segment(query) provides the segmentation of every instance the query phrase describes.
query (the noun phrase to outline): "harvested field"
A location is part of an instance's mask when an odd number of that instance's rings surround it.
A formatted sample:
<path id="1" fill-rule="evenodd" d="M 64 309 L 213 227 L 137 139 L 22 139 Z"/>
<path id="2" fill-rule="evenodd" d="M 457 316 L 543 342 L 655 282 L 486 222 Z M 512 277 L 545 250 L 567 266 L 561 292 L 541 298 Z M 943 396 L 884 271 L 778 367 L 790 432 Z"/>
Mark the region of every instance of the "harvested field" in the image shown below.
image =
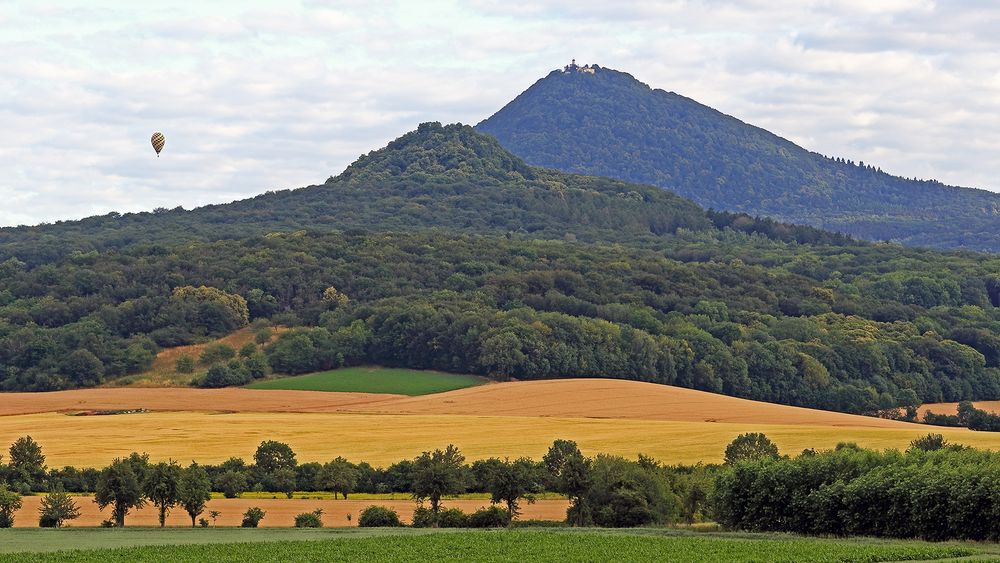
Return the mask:
<path id="1" fill-rule="evenodd" d="M 217 521 L 217 526 L 239 526 L 244 512 L 252 506 L 261 507 L 266 513 L 261 527 L 294 527 L 294 515 L 322 508 L 325 527 L 356 526 L 359 513 L 365 508 L 374 504 L 392 507 L 406 523 L 410 523 L 415 506 L 414 500 L 323 500 L 278 498 L 274 499 L 238 499 L 214 499 L 209 502 L 203 516 L 207 519 L 209 511 L 218 510 L 221 514 Z M 521 519 L 565 520 L 568 500 L 538 500 L 535 504 L 523 503 Z M 81 511 L 81 517 L 68 523 L 73 527 L 88 527 L 97 526 L 104 520 L 110 518 L 111 510 L 100 511 L 91 497 L 73 497 Z M 15 527 L 38 527 L 38 509 L 41 497 L 23 497 L 23 506 L 15 515 Z M 126 521 L 126 526 L 159 526 L 156 507 L 147 506 L 129 515 Z M 449 508 L 459 508 L 468 513 L 490 505 L 489 500 L 447 499 L 442 504 Z M 190 526 L 191 522 L 184 509 L 178 507 L 171 511 L 167 521 L 168 526 Z M 347 514 L 352 514 L 352 521 L 347 520 Z"/>
<path id="2" fill-rule="evenodd" d="M 218 389 L 174 388 L 103 388 L 37 393 L 5 393 L 0 396 L 0 417 L 14 415 L 38 413 L 73 413 L 92 410 L 141 409 L 149 411 L 275 412 L 347 412 L 355 409 L 362 410 L 362 404 L 404 397 L 382 394 L 317 392 L 313 391 L 253 390 L 234 388 Z"/>
<path id="3" fill-rule="evenodd" d="M 82 390 L 44 393 L 7 393 L 0 404 L 0 415 L 52 412 L 69 412 L 92 409 L 143 409 L 157 411 L 295 412 L 407 414 L 433 415 L 438 414 L 648 420 L 687 422 L 717 422 L 845 427 L 906 428 L 911 425 L 895 421 L 753 401 L 677 387 L 632 381 L 607 379 L 562 379 L 491 384 L 420 397 L 377 394 L 275 390 L 166 388 L 162 389 L 127 388 Z"/>
<path id="4" fill-rule="evenodd" d="M 932 412 L 941 415 L 953 415 L 957 414 L 958 402 L 951 403 L 934 403 L 922 405 L 919 409 L 919 416 L 923 416 L 928 412 Z M 976 408 L 990 412 L 1000 414 L 1000 401 L 978 401 L 973 403 Z"/>

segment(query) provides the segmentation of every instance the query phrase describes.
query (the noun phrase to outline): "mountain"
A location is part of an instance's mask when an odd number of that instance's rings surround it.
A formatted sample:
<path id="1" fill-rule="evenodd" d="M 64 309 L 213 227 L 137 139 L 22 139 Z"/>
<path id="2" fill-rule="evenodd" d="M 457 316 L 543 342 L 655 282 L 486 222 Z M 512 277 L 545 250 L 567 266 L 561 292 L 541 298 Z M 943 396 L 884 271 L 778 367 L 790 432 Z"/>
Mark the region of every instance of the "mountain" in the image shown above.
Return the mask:
<path id="1" fill-rule="evenodd" d="M 298 373 L 362 363 L 480 374 L 495 378 L 613 377 L 664 383 L 753 399 L 853 412 L 872 412 L 925 402 L 1000 399 L 1000 256 L 927 250 L 858 242 L 841 235 L 733 214 L 708 212 L 689 201 L 659 188 L 532 167 L 502 148 L 496 140 L 467 126 L 430 123 L 363 157 L 323 184 L 195 210 L 118 215 L 0 231 L 0 390 L 43 390 L 100 385 L 146 370 L 158 348 L 206 340 L 256 322 L 293 327 L 261 353 L 215 365 L 202 384 L 241 384 L 271 368 L 282 373 Z"/>
<path id="2" fill-rule="evenodd" d="M 681 227 L 700 231 L 713 225 L 704 212 L 690 201 L 649 186 L 638 186 L 615 180 L 581 176 L 530 167 L 501 147 L 495 139 L 476 132 L 470 126 L 427 123 L 378 150 L 361 157 L 341 174 L 320 185 L 269 193 L 228 204 L 207 206 L 190 211 L 179 209 L 140 213 L 112 214 L 54 224 L 0 229 L 0 261 L 12 258 L 28 263 L 40 263 L 74 253 L 122 249 L 143 244 L 171 244 L 252 236 L 275 231 L 312 230 L 405 230 L 437 228 L 467 232 L 522 233 L 549 238 L 572 236 L 585 240 L 622 240 L 671 232 Z"/>
<path id="3" fill-rule="evenodd" d="M 584 174 L 591 174 L 658 186 L 681 194 L 708 208 L 746 213 L 833 230 L 872 240 L 890 240 L 917 246 L 1000 251 L 1000 195 L 983 190 L 946 186 L 936 181 L 918 181 L 892 176 L 868 164 L 857 164 L 811 152 L 785 139 L 675 93 L 651 88 L 625 73 L 593 65 L 552 71 L 492 116 L 477 125 L 477 129 L 496 137 L 504 146 L 530 164 Z"/>

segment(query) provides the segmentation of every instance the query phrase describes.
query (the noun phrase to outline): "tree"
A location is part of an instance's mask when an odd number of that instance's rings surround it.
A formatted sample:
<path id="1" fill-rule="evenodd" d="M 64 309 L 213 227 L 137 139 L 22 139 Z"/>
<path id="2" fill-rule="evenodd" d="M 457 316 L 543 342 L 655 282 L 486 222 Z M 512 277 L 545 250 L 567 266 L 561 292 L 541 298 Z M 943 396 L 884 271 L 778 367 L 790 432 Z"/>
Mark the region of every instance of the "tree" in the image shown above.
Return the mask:
<path id="1" fill-rule="evenodd" d="M 39 490 L 46 476 L 45 459 L 40 445 L 29 436 L 24 436 L 16 440 L 9 448 L 9 465 L 10 477 L 12 481 L 24 483 L 32 490 Z"/>
<path id="2" fill-rule="evenodd" d="M 753 460 L 767 458 L 777 458 L 779 454 L 777 446 L 768 438 L 762 433 L 746 433 L 738 436 L 726 447 L 724 458 L 725 464 L 731 465 L 744 460 Z"/>
<path id="3" fill-rule="evenodd" d="M 112 516 L 114 524 L 118 527 L 124 527 L 126 517 L 131 510 L 143 507 L 146 503 L 142 485 L 145 477 L 144 472 L 137 472 L 136 463 L 132 458 L 116 458 L 109 466 L 102 470 L 96 486 L 94 501 L 101 510 L 112 505 Z"/>
<path id="4" fill-rule="evenodd" d="M 315 485 L 317 489 L 341 494 L 346 501 L 348 494 L 354 491 L 358 481 L 359 473 L 355 465 L 342 457 L 339 457 L 334 460 L 324 465 L 317 474 Z"/>
<path id="5" fill-rule="evenodd" d="M 221 512 L 217 510 L 213 510 L 209 512 L 209 516 L 212 520 L 213 526 L 215 528 L 217 519 L 221 516 Z"/>
<path id="6" fill-rule="evenodd" d="M 64 491 L 60 486 L 42 498 L 39 509 L 39 527 L 60 528 L 66 520 L 72 520 L 80 517 L 80 510 L 69 494 Z"/>
<path id="7" fill-rule="evenodd" d="M 568 511 L 568 519 L 573 525 L 582 526 L 588 522 L 590 517 L 588 513 L 585 498 L 592 484 L 591 467 L 591 460 L 583 456 L 575 442 L 567 440 L 556 440 L 545 455 L 542 460 L 554 478 L 556 491 L 566 495 L 570 499 L 571 507 Z"/>
<path id="8" fill-rule="evenodd" d="M 424 452 L 414 460 L 412 494 L 417 501 L 422 503 L 425 499 L 430 501 L 432 511 L 436 517 L 440 509 L 442 496 L 461 493 L 465 490 L 464 467 L 465 458 L 454 445 L 448 445 L 444 451 L 439 449 L 432 452 Z"/>
<path id="9" fill-rule="evenodd" d="M 269 474 L 268 479 L 269 488 L 273 491 L 284 493 L 290 500 L 293 496 L 297 482 L 297 475 L 294 469 L 288 468 L 281 468 Z"/>
<path id="10" fill-rule="evenodd" d="M 85 387 L 95 386 L 101 382 L 103 378 L 105 369 L 102 361 L 90 351 L 86 349 L 78 349 L 67 356 L 63 362 L 60 371 L 70 379 L 76 386 Z"/>
<path id="11" fill-rule="evenodd" d="M 21 509 L 22 503 L 22 499 L 21 495 L 8 489 L 4 485 L 0 484 L 0 528 L 9 528 L 13 526 L 14 522 L 14 516 L 17 510 Z"/>
<path id="12" fill-rule="evenodd" d="M 519 516 L 519 500 L 524 497 L 530 504 L 535 502 L 534 494 L 539 488 L 535 480 L 535 465 L 530 459 L 521 458 L 513 462 L 506 460 L 494 466 L 487 477 L 487 486 L 491 496 L 491 503 L 505 503 L 510 521 Z"/>
<path id="13" fill-rule="evenodd" d="M 175 461 L 157 463 L 149 468 L 143 488 L 146 498 L 157 508 L 160 527 L 165 527 L 165 522 L 171 508 L 177 505 L 179 501 L 179 488 L 183 470 Z"/>
<path id="14" fill-rule="evenodd" d="M 291 448 L 285 443 L 269 440 L 261 443 L 257 449 L 254 456 L 255 464 L 258 470 L 266 474 L 272 473 L 280 469 L 294 469 L 297 463 L 295 454 Z"/>
<path id="15" fill-rule="evenodd" d="M 215 487 L 222 492 L 225 498 L 237 498 L 249 488 L 247 476 L 244 471 L 229 470 L 224 472 L 215 479 Z"/>
<path id="16" fill-rule="evenodd" d="M 178 487 L 178 502 L 192 519 L 192 527 L 196 527 L 196 518 L 205 511 L 206 504 L 211 498 L 211 482 L 206 471 L 196 463 L 192 463 L 188 468 L 183 471 Z"/>

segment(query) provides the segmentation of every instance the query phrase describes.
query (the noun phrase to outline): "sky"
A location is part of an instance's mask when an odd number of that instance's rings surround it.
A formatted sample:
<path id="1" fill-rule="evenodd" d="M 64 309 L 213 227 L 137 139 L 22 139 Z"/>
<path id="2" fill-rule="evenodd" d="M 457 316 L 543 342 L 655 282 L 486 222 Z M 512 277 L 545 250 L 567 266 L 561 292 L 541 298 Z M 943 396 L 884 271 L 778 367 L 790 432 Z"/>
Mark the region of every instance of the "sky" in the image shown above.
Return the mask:
<path id="1" fill-rule="evenodd" d="M 983 0 L 939 2 L 920 0 L 807 0 L 779 3 L 764 0 L 700 1 L 489 0 L 397 2 L 343 0 L 84 1 L 4 0 L 0 10 L 0 226 L 50 222 L 101 214 L 226 202 L 273 190 L 321 183 L 361 156 L 427 121 L 478 123 L 550 71 L 575 60 L 629 72 L 652 87 L 678 92 L 821 153 L 876 165 L 895 174 L 1000 191 L 1000 78 L 1000 4 Z M 152 132 L 161 130 L 168 140 L 160 159 L 150 148 Z"/>

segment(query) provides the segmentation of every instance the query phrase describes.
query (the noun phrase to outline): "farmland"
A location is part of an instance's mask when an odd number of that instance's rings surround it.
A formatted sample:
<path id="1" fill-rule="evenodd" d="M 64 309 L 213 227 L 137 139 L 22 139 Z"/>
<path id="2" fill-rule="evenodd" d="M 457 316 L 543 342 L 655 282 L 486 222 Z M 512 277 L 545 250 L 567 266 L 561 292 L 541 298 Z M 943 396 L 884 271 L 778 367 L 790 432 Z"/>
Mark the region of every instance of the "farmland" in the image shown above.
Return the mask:
<path id="1" fill-rule="evenodd" d="M 904 448 L 917 436 L 940 431 L 951 442 L 1000 450 L 1000 434 L 941 428 L 762 403 L 678 388 L 628 381 L 590 379 L 493 384 L 420 397 L 409 397 L 366 394 L 234 389 L 212 390 L 178 389 L 111 389 L 43 394 L 8 394 L 0 408 L 0 443 L 7 443 L 30 433 L 45 449 L 48 465 L 100 466 L 132 451 L 148 452 L 153 460 L 171 459 L 218 463 L 232 456 L 249 456 L 261 441 L 274 438 L 288 443 L 303 461 L 327 461 L 337 456 L 378 465 L 392 463 L 454 442 L 470 460 L 499 456 L 541 456 L 555 438 L 575 439 L 586 454 L 607 453 L 632 457 L 642 453 L 669 463 L 719 462 L 726 444 L 742 432 L 764 432 L 786 453 L 796 453 L 806 448 L 830 448 L 845 440 L 874 448 Z M 67 416 L 82 409 L 141 409 L 151 412 L 106 416 Z M 407 439 L 399 439 L 403 428 Z"/>
<path id="2" fill-rule="evenodd" d="M 403 521 L 409 523 L 416 506 L 409 494 L 396 494 L 394 499 L 367 500 L 363 499 L 338 500 L 310 498 L 314 495 L 301 495 L 309 498 L 288 499 L 281 495 L 269 495 L 265 498 L 255 498 L 252 493 L 236 499 L 214 498 L 207 505 L 205 515 L 214 510 L 221 512 L 216 524 L 220 526 L 239 526 L 244 512 L 251 507 L 259 507 L 267 513 L 260 525 L 269 528 L 293 527 L 295 515 L 322 509 L 324 525 L 334 527 L 351 526 L 356 524 L 359 513 L 365 508 L 374 504 L 387 506 L 397 511 Z M 565 520 L 568 500 L 556 498 L 546 498 L 523 506 L 523 518 L 543 520 Z M 74 499 L 81 510 L 81 517 L 71 523 L 73 527 L 95 527 L 110 516 L 110 510 L 100 511 L 92 498 L 83 496 Z M 21 528 L 37 528 L 40 496 L 28 496 L 23 498 L 23 506 L 17 514 L 15 526 Z M 446 499 L 443 503 L 450 508 L 458 508 L 468 513 L 490 505 L 489 498 L 464 498 Z M 129 515 L 129 526 L 158 526 L 157 515 L 154 507 L 148 505 Z M 190 527 L 192 521 L 180 507 L 170 512 L 166 525 L 177 527 Z"/>
<path id="3" fill-rule="evenodd" d="M 253 389 L 286 390 L 396 394 L 414 396 L 445 392 L 485 384 L 488 380 L 477 376 L 454 374 L 433 371 L 371 367 L 353 367 L 293 377 L 281 377 L 255 383 L 246 387 Z"/>
<path id="4" fill-rule="evenodd" d="M 54 533 L 36 530 L 6 532 L 2 549 L 23 553 L 4 557 L 11 561 L 54 561 L 69 558 L 81 561 L 166 561 L 189 560 L 212 561 L 286 561 L 290 560 L 381 561 L 418 560 L 453 561 L 583 561 L 619 560 L 654 561 L 667 559 L 690 561 L 880 561 L 933 560 L 984 554 L 984 547 L 957 545 L 933 545 L 919 542 L 855 541 L 798 538 L 785 536 L 701 534 L 657 530 L 620 532 L 595 530 L 435 531 L 398 530 L 382 531 L 354 530 L 350 531 L 258 530 L 216 529 L 210 530 L 67 530 Z M 92 549 L 83 551 L 42 553 L 38 551 L 99 546 L 120 546 L 116 549 Z"/>

